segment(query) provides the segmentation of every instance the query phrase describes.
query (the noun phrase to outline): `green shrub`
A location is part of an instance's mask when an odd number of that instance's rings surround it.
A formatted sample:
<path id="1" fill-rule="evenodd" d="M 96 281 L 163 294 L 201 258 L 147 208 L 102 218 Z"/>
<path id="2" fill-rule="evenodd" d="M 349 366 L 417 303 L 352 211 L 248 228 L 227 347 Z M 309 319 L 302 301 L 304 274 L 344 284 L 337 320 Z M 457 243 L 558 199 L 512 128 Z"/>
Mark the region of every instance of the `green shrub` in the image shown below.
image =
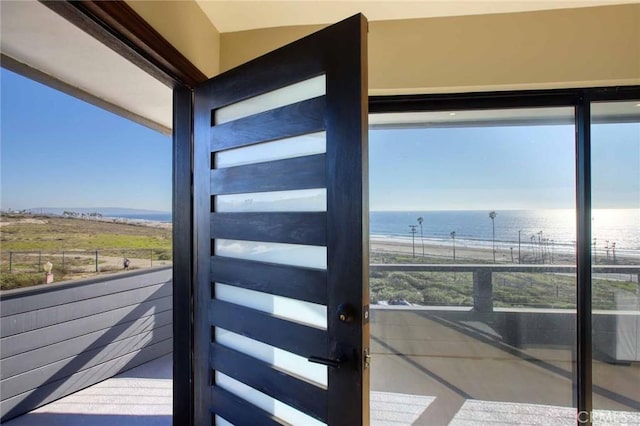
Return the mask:
<path id="1" fill-rule="evenodd" d="M 37 285 L 44 284 L 44 273 L 0 273 L 0 290 L 9 290 L 19 288 L 32 286 Z"/>

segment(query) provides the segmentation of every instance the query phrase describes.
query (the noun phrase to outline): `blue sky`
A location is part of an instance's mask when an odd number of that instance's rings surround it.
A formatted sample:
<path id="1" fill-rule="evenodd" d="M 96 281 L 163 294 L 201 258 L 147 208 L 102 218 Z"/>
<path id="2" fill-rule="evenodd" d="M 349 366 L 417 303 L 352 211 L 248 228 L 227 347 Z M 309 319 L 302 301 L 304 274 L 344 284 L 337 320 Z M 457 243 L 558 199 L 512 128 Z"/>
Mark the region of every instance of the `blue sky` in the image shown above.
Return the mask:
<path id="1" fill-rule="evenodd" d="M 390 129 L 370 131 L 370 210 L 484 210 L 573 208 L 575 204 L 574 126 L 569 125 L 529 126 L 458 128 Z M 640 123 L 596 125 L 592 126 L 592 196 L 594 208 L 640 208 Z"/>
<path id="2" fill-rule="evenodd" d="M 119 207 L 171 211 L 171 138 L 3 69 L 0 73 L 1 95 L 1 190 L 0 207 L 18 209 L 42 207 Z M 574 126 L 552 126 L 412 129 L 372 131 L 370 135 L 370 206 L 372 210 L 459 210 L 553 208 L 572 208 L 574 204 Z M 640 208 L 640 123 L 593 126 L 593 203 L 598 208 Z"/>
<path id="3" fill-rule="evenodd" d="M 573 132 L 571 126 L 536 127 L 531 132 L 523 132 L 521 127 L 488 128 L 449 128 L 390 130 L 378 130 L 370 133 L 370 186 L 379 189 L 371 192 L 371 210 L 393 210 L 403 199 L 409 210 L 469 210 L 521 208 L 526 209 L 543 203 L 549 208 L 569 208 L 573 203 L 574 170 L 573 159 Z M 554 153 L 552 162 L 547 155 L 552 149 Z"/>
<path id="4" fill-rule="evenodd" d="M 592 126 L 592 203 L 595 208 L 601 207 L 606 208 L 640 208 L 640 123 L 627 123 L 625 124 L 604 124 Z"/>
<path id="5" fill-rule="evenodd" d="M 172 144 L 171 138 L 6 70 L 0 69 L 1 100 L 0 125 L 1 149 L 1 193 L 0 204 L 3 209 L 18 209 L 43 207 L 118 207 L 171 211 Z"/>

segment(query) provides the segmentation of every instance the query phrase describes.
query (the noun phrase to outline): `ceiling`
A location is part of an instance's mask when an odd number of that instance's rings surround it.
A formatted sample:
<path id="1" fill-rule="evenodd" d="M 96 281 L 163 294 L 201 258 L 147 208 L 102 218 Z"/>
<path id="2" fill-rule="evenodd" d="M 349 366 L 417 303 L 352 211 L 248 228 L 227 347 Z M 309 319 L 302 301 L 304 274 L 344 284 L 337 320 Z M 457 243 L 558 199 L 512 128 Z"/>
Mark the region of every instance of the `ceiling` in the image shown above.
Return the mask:
<path id="1" fill-rule="evenodd" d="M 37 75 L 45 83 L 162 132 L 169 133 L 172 126 L 172 93 L 171 89 L 77 27 L 73 25 L 37 1 L 12 1 L 0 0 L 0 49 L 5 59 L 12 58 L 2 65 L 13 70 L 9 63 L 25 65 L 17 71 L 35 79 Z M 452 1 L 367 1 L 359 0 L 326 1 L 320 0 L 273 1 L 220 0 L 211 1 L 195 0 L 218 30 L 225 32 L 267 27 L 331 23 L 361 11 L 372 21 L 381 20 L 507 12 L 588 6 L 618 3 L 634 3 L 638 0 L 526 1 L 494 0 Z"/>
<path id="2" fill-rule="evenodd" d="M 484 14 L 506 13 L 595 6 L 629 3 L 637 3 L 637 0 L 519 0 L 403 0 L 393 1 L 373 0 L 293 0 L 261 1 L 239 0 L 195 0 L 220 33 L 264 28 L 316 24 L 331 24 L 357 13 L 363 13 L 369 21 L 375 21 Z"/>
<path id="3" fill-rule="evenodd" d="M 93 103 L 168 134 L 172 126 L 172 90 L 111 49 L 38 2 L 32 1 L 0 1 L 0 49 L 3 54 L 26 66 L 63 83 L 67 87 L 64 91 L 80 98 L 98 98 Z M 36 79 L 27 72 L 28 77 Z"/>

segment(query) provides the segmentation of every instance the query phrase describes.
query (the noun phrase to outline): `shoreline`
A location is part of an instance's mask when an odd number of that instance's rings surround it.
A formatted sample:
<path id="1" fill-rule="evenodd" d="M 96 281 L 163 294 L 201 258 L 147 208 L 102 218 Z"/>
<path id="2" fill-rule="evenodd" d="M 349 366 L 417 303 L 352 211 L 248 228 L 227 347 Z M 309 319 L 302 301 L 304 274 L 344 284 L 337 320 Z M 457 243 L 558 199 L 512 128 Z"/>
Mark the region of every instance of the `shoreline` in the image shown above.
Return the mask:
<path id="1" fill-rule="evenodd" d="M 116 217 L 100 217 L 102 218 L 90 219 L 83 219 L 86 220 L 96 220 L 109 223 L 129 224 L 133 225 L 144 226 L 155 228 L 166 229 L 172 229 L 174 223 L 170 222 L 155 221 L 146 219 L 139 219 Z"/>
<path id="2" fill-rule="evenodd" d="M 172 222 L 159 221 L 146 219 L 128 218 L 111 216 L 93 217 L 86 216 L 84 217 L 67 217 L 60 215 L 47 214 L 41 215 L 31 214 L 12 218 L 10 221 L 5 217 L 0 217 L 0 227 L 9 226 L 17 224 L 46 224 L 47 218 L 81 220 L 92 222 L 98 222 L 119 224 L 143 226 L 164 229 L 172 229 Z"/>
<path id="3" fill-rule="evenodd" d="M 414 245 L 410 242 L 372 235 L 370 239 L 370 254 L 414 255 Z M 456 254 L 455 261 L 480 261 L 492 263 L 493 259 L 491 240 L 488 247 L 475 246 L 460 244 L 456 241 Z M 424 241 L 424 258 L 434 258 L 446 260 L 453 263 L 453 243 L 446 244 L 435 244 L 431 241 Z M 575 264 L 575 256 L 574 252 L 558 251 L 544 253 L 545 264 Z M 519 264 L 517 245 L 512 252 L 509 248 L 502 247 L 496 244 L 496 263 L 507 264 Z M 522 264 L 540 264 L 540 254 L 533 251 L 529 244 L 526 248 L 523 244 L 521 248 Z M 617 263 L 623 264 L 634 264 L 640 261 L 640 250 L 632 254 L 624 253 L 616 254 Z M 421 242 L 416 241 L 415 246 L 415 259 L 423 258 Z M 598 251 L 598 260 L 606 258 Z"/>
<path id="4" fill-rule="evenodd" d="M 370 253 L 381 254 L 407 255 L 412 256 L 414 252 L 413 244 L 400 241 L 376 239 L 372 237 L 370 243 Z M 472 247 L 456 244 L 456 254 L 455 261 L 470 260 L 477 260 L 489 262 L 493 262 L 492 248 Z M 453 262 L 453 243 L 448 246 L 440 244 L 430 244 L 425 242 L 424 247 L 424 258 L 437 258 Z M 514 251 L 514 262 L 511 261 L 511 252 L 506 252 L 496 248 L 496 262 L 501 263 L 517 263 L 517 250 Z M 415 259 L 423 258 L 422 245 L 419 243 L 415 245 Z M 525 259 L 524 253 L 521 253 Z"/>

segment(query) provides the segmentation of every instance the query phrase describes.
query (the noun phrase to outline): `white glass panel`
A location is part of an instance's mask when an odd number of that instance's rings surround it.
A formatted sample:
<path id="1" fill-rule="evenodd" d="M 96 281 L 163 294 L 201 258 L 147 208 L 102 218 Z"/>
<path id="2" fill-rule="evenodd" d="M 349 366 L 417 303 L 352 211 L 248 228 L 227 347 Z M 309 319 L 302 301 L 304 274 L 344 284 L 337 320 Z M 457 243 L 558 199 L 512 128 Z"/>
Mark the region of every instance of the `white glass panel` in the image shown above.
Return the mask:
<path id="1" fill-rule="evenodd" d="M 219 152 L 215 154 L 215 167 L 218 168 L 236 166 L 304 156 L 326 153 L 326 131 L 314 133 L 247 146 L 223 151 Z"/>
<path id="2" fill-rule="evenodd" d="M 216 426 L 234 426 L 233 424 L 227 421 L 221 417 L 217 415 L 215 415 Z"/>
<path id="3" fill-rule="evenodd" d="M 326 80 L 324 75 L 322 75 L 297 83 L 251 98 L 236 103 L 219 109 L 215 111 L 215 124 L 220 124 L 248 116 L 305 100 L 324 95 L 326 92 Z"/>
<path id="4" fill-rule="evenodd" d="M 215 210 L 218 212 L 297 212 L 320 211 L 326 211 L 326 189 L 320 188 L 318 189 L 312 189 L 238 194 L 220 195 L 215 197 Z"/>
<path id="5" fill-rule="evenodd" d="M 218 327 L 215 327 L 215 340 L 219 343 L 225 346 L 246 354 L 269 364 L 315 383 L 323 387 L 327 387 L 327 367 L 319 364 L 311 363 L 305 358 L 292 353 Z"/>
<path id="6" fill-rule="evenodd" d="M 323 425 L 325 424 L 291 407 L 228 376 L 216 371 L 215 374 L 215 381 L 218 386 L 230 392 L 277 417 L 288 422 L 293 425 L 303 425 L 308 426 Z"/>
<path id="7" fill-rule="evenodd" d="M 246 289 L 219 283 L 215 283 L 215 294 L 217 299 L 273 314 L 286 319 L 305 324 L 321 328 L 326 329 L 327 325 L 327 311 L 326 306 L 256 291 Z"/>
<path id="8" fill-rule="evenodd" d="M 277 243 L 273 243 L 220 239 L 215 239 L 215 251 L 216 255 L 237 258 L 283 264 L 297 266 L 326 269 L 327 265 L 327 254 L 326 247 Z"/>

